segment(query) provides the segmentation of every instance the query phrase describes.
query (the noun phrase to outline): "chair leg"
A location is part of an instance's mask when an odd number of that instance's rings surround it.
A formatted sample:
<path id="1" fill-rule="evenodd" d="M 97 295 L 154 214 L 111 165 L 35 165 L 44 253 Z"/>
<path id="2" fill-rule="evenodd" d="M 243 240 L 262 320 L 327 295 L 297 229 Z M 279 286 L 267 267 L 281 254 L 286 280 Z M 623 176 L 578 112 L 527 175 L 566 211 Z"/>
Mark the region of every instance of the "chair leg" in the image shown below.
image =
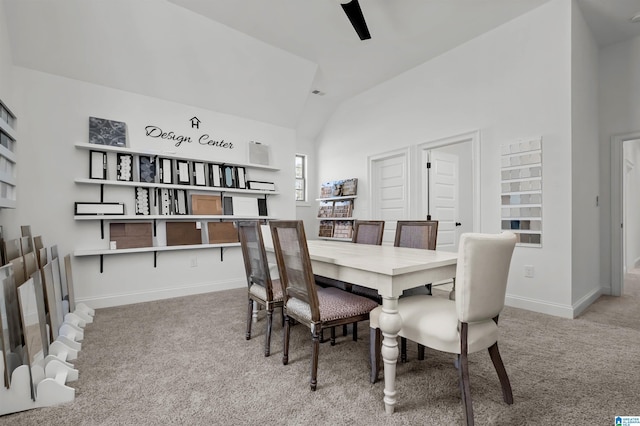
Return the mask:
<path id="1" fill-rule="evenodd" d="M 474 420 L 472 403 L 470 391 L 468 358 L 468 343 L 467 339 L 468 333 L 468 323 L 461 323 L 461 328 L 460 333 L 461 343 L 460 366 L 459 370 L 460 378 L 460 383 L 465 420 L 468 426 L 474 426 Z"/>
<path id="2" fill-rule="evenodd" d="M 336 334 L 335 327 L 331 327 L 331 336 L 330 340 L 331 342 L 331 346 L 335 346 L 336 342 Z"/>
<path id="3" fill-rule="evenodd" d="M 407 345 L 406 338 L 402 337 L 401 338 L 401 345 L 400 343 L 401 349 L 401 361 L 402 363 L 406 363 L 407 361 L 407 348 L 406 343 Z"/>
<path id="4" fill-rule="evenodd" d="M 252 317 L 253 307 L 253 301 L 250 299 L 248 299 L 248 313 L 247 317 L 246 334 L 246 340 L 250 340 L 251 336 Z"/>
<path id="5" fill-rule="evenodd" d="M 424 360 L 425 352 L 425 346 L 420 344 L 418 344 L 418 360 Z"/>
<path id="6" fill-rule="evenodd" d="M 503 395 L 504 401 L 508 404 L 513 404 L 513 396 L 509 378 L 500 355 L 497 342 L 488 349 L 490 356 L 499 378 L 501 384 Z"/>
<path id="7" fill-rule="evenodd" d="M 318 366 L 319 344 L 320 344 L 319 339 L 319 334 L 315 327 L 312 331 L 312 353 L 311 376 L 310 385 L 311 391 L 315 391 L 317 387 L 317 370 Z M 335 332 L 331 333 L 335 335 Z"/>
<path id="8" fill-rule="evenodd" d="M 357 342 L 358 337 L 358 333 L 357 322 L 355 322 L 352 324 L 353 332 L 352 330 L 353 341 L 355 341 Z"/>
<path id="9" fill-rule="evenodd" d="M 285 324 L 283 332 L 283 365 L 287 365 L 288 363 L 289 340 L 290 323 L 290 319 L 286 314 L 285 316 Z"/>
<path id="10" fill-rule="evenodd" d="M 272 328 L 273 312 L 273 308 L 269 308 L 267 311 L 267 327 L 265 339 L 265 357 L 269 357 L 270 355 L 270 345 Z"/>
<path id="11" fill-rule="evenodd" d="M 377 382 L 380 369 L 381 369 L 381 330 L 378 328 L 370 328 L 370 364 L 371 366 L 370 381 L 372 384 Z"/>
<path id="12" fill-rule="evenodd" d="M 428 295 L 432 295 L 432 284 L 426 284 L 425 287 L 427 289 L 427 293 Z"/>

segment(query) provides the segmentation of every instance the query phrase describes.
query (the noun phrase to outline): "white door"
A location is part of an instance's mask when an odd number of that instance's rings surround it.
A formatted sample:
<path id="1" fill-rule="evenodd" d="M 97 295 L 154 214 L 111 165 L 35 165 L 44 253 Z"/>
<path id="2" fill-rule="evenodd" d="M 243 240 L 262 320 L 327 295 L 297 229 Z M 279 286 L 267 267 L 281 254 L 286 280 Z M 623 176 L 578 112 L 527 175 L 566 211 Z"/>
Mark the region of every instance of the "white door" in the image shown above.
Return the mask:
<path id="1" fill-rule="evenodd" d="M 459 237 L 458 233 L 459 213 L 459 159 L 457 155 L 443 152 L 438 150 L 433 150 L 429 153 L 431 166 L 428 175 L 428 186 L 429 190 L 428 201 L 428 212 L 432 220 L 438 220 L 437 250 L 457 251 Z"/>
<path id="2" fill-rule="evenodd" d="M 407 218 L 409 205 L 408 200 L 408 159 L 406 153 L 396 153 L 380 158 L 375 159 L 371 161 L 372 195 L 371 193 L 372 205 L 372 210 L 371 219 L 385 220 L 384 241 L 389 241 L 393 242 L 395 234 L 395 221 Z"/>

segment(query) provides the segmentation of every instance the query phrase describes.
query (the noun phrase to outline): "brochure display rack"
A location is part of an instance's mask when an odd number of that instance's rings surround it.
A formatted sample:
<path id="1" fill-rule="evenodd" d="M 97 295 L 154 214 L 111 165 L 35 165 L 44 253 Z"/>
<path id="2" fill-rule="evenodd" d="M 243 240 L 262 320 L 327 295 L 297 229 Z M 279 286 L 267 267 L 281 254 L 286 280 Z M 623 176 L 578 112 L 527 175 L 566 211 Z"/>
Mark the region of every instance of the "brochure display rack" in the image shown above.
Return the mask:
<path id="1" fill-rule="evenodd" d="M 353 218 L 354 202 L 357 197 L 357 178 L 325 182 L 321 188 L 321 198 L 317 199 L 319 203 L 318 219 L 320 219 L 319 237 L 323 239 L 328 239 L 350 241 L 353 233 L 353 223 L 355 219 Z"/>

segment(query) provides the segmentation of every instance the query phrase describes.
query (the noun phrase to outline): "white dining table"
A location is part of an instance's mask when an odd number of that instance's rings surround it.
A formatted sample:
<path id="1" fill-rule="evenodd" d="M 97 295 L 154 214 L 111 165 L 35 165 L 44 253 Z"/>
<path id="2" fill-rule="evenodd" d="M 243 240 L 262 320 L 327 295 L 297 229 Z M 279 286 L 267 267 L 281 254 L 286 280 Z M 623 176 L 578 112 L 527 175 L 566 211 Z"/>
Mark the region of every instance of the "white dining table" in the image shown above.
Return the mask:
<path id="1" fill-rule="evenodd" d="M 379 323 L 383 337 L 381 352 L 384 364 L 384 397 L 385 411 L 389 414 L 393 413 L 397 402 L 396 379 L 396 366 L 399 353 L 397 337 L 402 325 L 402 319 L 398 311 L 398 299 L 404 290 L 443 280 L 454 278 L 456 273 L 457 253 L 441 251 L 395 247 L 388 245 L 372 245 L 326 240 L 307 240 L 308 247 L 314 274 L 378 290 L 382 298 L 382 312 L 379 318 Z M 273 251 L 273 246 L 270 236 L 264 230 L 266 251 Z"/>

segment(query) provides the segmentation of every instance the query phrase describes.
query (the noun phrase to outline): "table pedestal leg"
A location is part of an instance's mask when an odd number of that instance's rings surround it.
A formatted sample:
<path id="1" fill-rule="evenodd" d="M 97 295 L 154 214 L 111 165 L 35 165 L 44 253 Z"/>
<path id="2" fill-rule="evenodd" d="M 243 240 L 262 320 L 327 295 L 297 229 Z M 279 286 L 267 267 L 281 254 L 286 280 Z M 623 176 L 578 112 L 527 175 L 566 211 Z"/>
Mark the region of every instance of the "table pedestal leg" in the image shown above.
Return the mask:
<path id="1" fill-rule="evenodd" d="M 402 324 L 402 319 L 398 312 L 398 298 L 391 298 L 383 297 L 382 311 L 379 318 L 379 323 L 383 338 L 381 352 L 384 365 L 384 377 L 385 383 L 384 396 L 385 410 L 387 414 L 393 414 L 396 403 L 396 392 L 395 388 L 396 368 L 399 353 L 397 337 Z"/>

